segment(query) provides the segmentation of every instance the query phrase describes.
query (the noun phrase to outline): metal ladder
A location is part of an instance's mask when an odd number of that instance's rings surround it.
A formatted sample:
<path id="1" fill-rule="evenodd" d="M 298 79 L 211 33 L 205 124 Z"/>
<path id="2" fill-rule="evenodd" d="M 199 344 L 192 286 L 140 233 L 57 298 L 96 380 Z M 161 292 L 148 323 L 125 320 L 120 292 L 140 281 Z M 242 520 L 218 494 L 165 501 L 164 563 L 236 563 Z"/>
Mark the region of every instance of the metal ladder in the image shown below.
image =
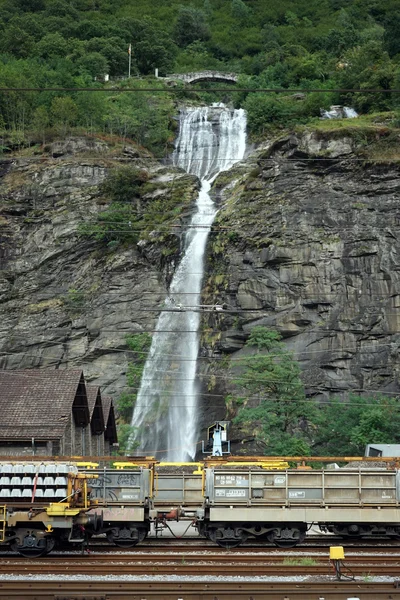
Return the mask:
<path id="1" fill-rule="evenodd" d="M 0 505 L 0 542 L 4 542 L 5 540 L 6 520 L 6 505 Z"/>

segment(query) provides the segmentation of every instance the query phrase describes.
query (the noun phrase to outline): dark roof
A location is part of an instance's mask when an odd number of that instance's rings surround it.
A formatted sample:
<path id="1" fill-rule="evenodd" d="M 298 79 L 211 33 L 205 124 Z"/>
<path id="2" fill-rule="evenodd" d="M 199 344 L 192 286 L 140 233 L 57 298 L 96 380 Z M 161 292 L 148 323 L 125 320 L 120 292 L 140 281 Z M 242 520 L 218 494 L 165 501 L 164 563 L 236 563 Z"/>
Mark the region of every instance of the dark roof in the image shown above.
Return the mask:
<path id="1" fill-rule="evenodd" d="M 88 399 L 88 403 L 91 427 L 91 430 L 94 435 L 98 435 L 105 432 L 105 421 L 103 413 L 102 400 L 100 390 L 100 388 L 95 386 L 88 386 L 87 384 L 86 389 Z"/>
<path id="2" fill-rule="evenodd" d="M 103 414 L 105 423 L 107 423 L 109 416 L 111 406 L 112 402 L 112 398 L 107 396 L 102 396 Z"/>
<path id="3" fill-rule="evenodd" d="M 61 438 L 73 410 L 76 424 L 89 422 L 89 415 L 85 385 L 82 370 L 50 370 L 33 369 L 29 370 L 0 370 L 0 439 L 7 440 L 24 440 L 32 438 L 48 440 Z"/>
<path id="4" fill-rule="evenodd" d="M 105 437 L 111 444 L 119 442 L 118 441 L 115 414 L 113 401 L 111 397 L 104 396 L 102 397 L 103 405 L 104 421 L 106 425 L 105 433 Z"/>
<path id="5" fill-rule="evenodd" d="M 98 396 L 100 391 L 99 387 L 86 385 L 86 390 L 87 394 L 88 404 L 90 418 L 92 418 L 93 412 L 96 404 L 96 400 L 98 400 Z"/>

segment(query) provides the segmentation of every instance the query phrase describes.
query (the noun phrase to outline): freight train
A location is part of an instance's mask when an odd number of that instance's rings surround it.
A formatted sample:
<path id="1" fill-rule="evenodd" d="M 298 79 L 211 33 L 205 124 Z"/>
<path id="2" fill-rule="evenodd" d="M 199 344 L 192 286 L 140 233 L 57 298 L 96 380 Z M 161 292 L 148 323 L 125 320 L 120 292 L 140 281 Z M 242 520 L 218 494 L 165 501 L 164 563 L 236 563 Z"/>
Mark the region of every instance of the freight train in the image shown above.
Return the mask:
<path id="1" fill-rule="evenodd" d="M 10 544 L 12 549 L 25 556 L 34 557 L 46 555 L 59 543 L 84 544 L 94 535 L 104 534 L 110 542 L 120 547 L 129 548 L 143 541 L 153 525 L 158 531 L 174 520 L 186 520 L 198 530 L 199 534 L 225 548 L 238 546 L 249 538 L 256 538 L 283 547 L 292 547 L 302 542 L 311 524 L 317 524 L 321 530 L 345 537 L 357 538 L 368 535 L 400 538 L 400 472 L 395 469 L 379 469 L 349 468 L 333 470 L 299 468 L 289 469 L 287 464 L 213 463 L 200 463 L 195 472 L 166 468 L 151 460 L 140 465 L 116 463 L 116 468 L 90 469 L 78 464 L 17 461 L 13 463 L 0 463 L 0 542 Z"/>

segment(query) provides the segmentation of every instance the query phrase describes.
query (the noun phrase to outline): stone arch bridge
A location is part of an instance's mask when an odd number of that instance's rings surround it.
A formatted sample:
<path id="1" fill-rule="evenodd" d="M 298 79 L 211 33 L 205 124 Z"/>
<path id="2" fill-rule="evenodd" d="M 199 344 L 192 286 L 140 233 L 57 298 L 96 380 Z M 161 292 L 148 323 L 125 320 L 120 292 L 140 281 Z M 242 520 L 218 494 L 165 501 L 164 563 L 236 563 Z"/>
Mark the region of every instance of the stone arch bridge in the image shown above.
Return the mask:
<path id="1" fill-rule="evenodd" d="M 177 81 L 182 81 L 185 83 L 190 84 L 199 82 L 204 81 L 212 81 L 230 83 L 237 83 L 238 78 L 237 74 L 233 73 L 220 72 L 216 71 L 203 71 L 199 72 L 193 72 L 181 74 L 170 74 L 166 76 L 166 79 Z"/>

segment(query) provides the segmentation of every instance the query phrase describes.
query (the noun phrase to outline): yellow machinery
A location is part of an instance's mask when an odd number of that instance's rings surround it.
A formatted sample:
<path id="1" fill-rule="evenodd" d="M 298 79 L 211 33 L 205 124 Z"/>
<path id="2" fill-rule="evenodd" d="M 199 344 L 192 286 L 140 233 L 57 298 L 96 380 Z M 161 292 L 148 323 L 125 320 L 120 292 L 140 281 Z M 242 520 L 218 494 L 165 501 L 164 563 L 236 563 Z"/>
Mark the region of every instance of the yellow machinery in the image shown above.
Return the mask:
<path id="1" fill-rule="evenodd" d="M 0 506 L 0 542 L 4 542 L 5 541 L 5 537 L 6 517 L 6 507 L 7 506 L 4 505 Z"/>

